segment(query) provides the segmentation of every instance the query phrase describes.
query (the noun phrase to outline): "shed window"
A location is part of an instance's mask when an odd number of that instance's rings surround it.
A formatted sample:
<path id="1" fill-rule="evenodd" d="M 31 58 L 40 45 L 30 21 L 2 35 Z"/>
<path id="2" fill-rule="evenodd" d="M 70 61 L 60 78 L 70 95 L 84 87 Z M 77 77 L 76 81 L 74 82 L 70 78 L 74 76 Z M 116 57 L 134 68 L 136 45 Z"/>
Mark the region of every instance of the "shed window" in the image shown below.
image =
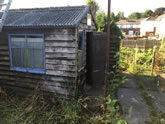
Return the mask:
<path id="1" fill-rule="evenodd" d="M 43 35 L 39 34 L 37 35 L 27 34 L 23 35 L 11 34 L 9 35 L 9 39 L 10 57 L 11 69 L 13 70 L 26 72 L 39 73 L 44 73 L 45 71 L 45 60 L 44 53 L 45 55 L 44 46 L 44 39 Z"/>
<path id="2" fill-rule="evenodd" d="M 79 70 L 82 66 L 83 68 L 84 62 L 84 46 L 85 36 L 85 32 L 83 31 L 84 32 L 80 32 L 78 35 L 78 68 Z"/>

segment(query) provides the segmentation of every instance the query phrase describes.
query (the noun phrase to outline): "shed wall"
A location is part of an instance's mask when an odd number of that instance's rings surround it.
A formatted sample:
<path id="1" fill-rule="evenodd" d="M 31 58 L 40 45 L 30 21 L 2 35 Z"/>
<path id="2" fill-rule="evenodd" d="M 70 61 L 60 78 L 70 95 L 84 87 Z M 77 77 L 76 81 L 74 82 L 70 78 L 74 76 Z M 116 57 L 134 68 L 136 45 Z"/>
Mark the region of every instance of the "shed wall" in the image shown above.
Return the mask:
<path id="1" fill-rule="evenodd" d="M 75 29 L 51 29 L 43 30 L 45 29 L 39 30 L 29 30 L 31 29 L 26 30 L 16 29 L 18 30 L 11 29 L 9 30 L 5 29 L 0 34 L 0 86 L 6 89 L 13 90 L 13 94 L 14 93 L 21 95 L 27 94 L 31 95 L 34 93 L 34 89 L 38 86 L 44 91 L 51 92 L 61 95 L 66 95 L 75 96 L 76 79 L 77 75 L 77 60 L 76 62 L 77 55 L 76 51 L 77 47 L 77 45 L 75 42 Z M 8 34 L 11 34 L 9 33 L 16 34 L 44 34 L 45 40 L 45 63 L 46 74 L 38 74 L 13 71 L 10 70 L 10 59 L 9 55 Z"/>
<path id="2" fill-rule="evenodd" d="M 90 14 L 91 16 L 91 18 L 92 16 L 90 12 L 89 12 L 80 23 L 78 27 L 78 32 L 85 30 L 83 31 L 85 31 L 85 35 L 84 40 L 85 38 L 84 47 L 84 51 L 85 51 L 84 55 L 84 59 L 85 63 L 84 63 L 86 67 L 86 57 L 87 59 L 86 55 L 87 57 L 86 52 L 86 46 L 88 41 L 87 40 L 87 32 L 91 32 L 96 31 L 96 26 L 94 22 L 93 17 L 92 20 L 92 25 L 90 26 L 87 25 L 87 15 Z"/>

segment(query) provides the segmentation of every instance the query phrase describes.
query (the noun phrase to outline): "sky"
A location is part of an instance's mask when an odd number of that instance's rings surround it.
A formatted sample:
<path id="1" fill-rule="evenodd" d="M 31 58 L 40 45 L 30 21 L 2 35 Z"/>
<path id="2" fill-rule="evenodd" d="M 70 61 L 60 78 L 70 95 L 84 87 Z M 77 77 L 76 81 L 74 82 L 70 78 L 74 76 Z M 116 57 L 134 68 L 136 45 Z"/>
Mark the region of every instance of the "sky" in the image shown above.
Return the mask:
<path id="1" fill-rule="evenodd" d="M 112 1 L 111 10 L 112 11 L 116 14 L 117 13 L 120 11 L 124 12 L 125 16 L 127 16 L 133 12 L 143 12 L 148 9 L 156 10 L 154 9 L 160 7 L 165 7 L 165 0 L 110 0 Z M 65 6 L 69 5 L 70 6 L 85 5 L 87 0 L 13 0 L 11 7 L 11 9 L 26 8 L 31 8 L 48 7 Z M 96 0 L 100 7 L 100 9 L 105 10 L 103 11 L 107 12 L 107 6 L 108 0 Z"/>

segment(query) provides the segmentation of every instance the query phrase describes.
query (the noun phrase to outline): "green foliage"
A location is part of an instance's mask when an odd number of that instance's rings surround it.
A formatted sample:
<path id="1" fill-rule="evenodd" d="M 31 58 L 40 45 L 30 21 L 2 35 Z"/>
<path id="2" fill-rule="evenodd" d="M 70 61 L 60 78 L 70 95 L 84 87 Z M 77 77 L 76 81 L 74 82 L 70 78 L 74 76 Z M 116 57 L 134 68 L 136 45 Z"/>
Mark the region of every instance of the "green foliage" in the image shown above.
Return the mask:
<path id="1" fill-rule="evenodd" d="M 142 14 L 138 12 L 134 12 L 127 17 L 130 19 L 140 19 L 142 16 Z"/>
<path id="2" fill-rule="evenodd" d="M 149 17 L 153 15 L 154 12 L 151 10 L 146 10 L 142 15 L 143 18 Z"/>
<path id="3" fill-rule="evenodd" d="M 155 9 L 154 13 L 152 10 L 146 10 L 146 11 L 142 13 L 136 12 L 131 13 L 128 17 L 130 19 L 137 19 L 144 18 L 152 16 L 159 16 L 163 14 L 164 14 L 165 10 L 165 8 L 164 7 L 160 7 L 160 8 Z"/>
<path id="4" fill-rule="evenodd" d="M 124 12 L 119 11 L 117 15 L 116 16 L 116 21 L 118 21 L 122 19 L 125 19 Z"/>
<path id="5" fill-rule="evenodd" d="M 116 16 L 112 11 L 110 14 L 110 20 L 114 22 L 117 22 L 118 20 Z"/>
<path id="6" fill-rule="evenodd" d="M 98 28 L 98 32 L 103 32 L 105 29 L 107 23 L 106 20 L 107 20 L 106 17 L 107 19 L 105 12 L 104 11 L 100 11 L 97 13 L 96 20 L 97 26 Z"/>
<path id="7" fill-rule="evenodd" d="M 119 124 L 123 122 L 123 124 L 127 124 L 124 120 L 120 120 L 119 104 L 118 106 L 117 101 L 118 100 L 111 100 L 108 96 L 107 101 L 106 113 L 104 113 L 103 105 L 97 106 L 99 107 L 93 106 L 89 106 L 89 98 L 79 98 L 78 100 L 74 101 L 69 101 L 52 98 L 48 100 L 48 99 L 49 98 L 45 99 L 40 95 L 36 95 L 32 97 L 22 98 L 21 98 L 17 96 L 12 97 L 5 95 L 0 92 L 0 124 L 104 124 L 108 122 L 113 122 L 110 124 Z"/>
<path id="8" fill-rule="evenodd" d="M 110 83 L 108 85 L 108 94 L 110 94 L 112 96 L 117 96 L 117 91 L 119 87 L 127 81 L 127 77 L 122 75 L 123 69 L 120 65 L 121 62 L 119 60 L 113 67 L 115 70 L 115 72 L 110 72 Z M 120 54 L 120 52 L 116 53 L 116 54 L 115 58 L 119 58 Z"/>
<path id="9" fill-rule="evenodd" d="M 106 32 L 107 30 L 107 17 L 104 11 L 100 11 L 97 13 L 96 20 L 97 25 L 98 29 L 98 32 Z M 114 14 L 115 13 L 111 13 L 111 18 L 110 27 L 110 31 L 111 33 L 115 33 L 115 34 L 119 36 L 117 37 L 123 38 L 122 32 L 121 31 L 118 27 L 115 22 L 116 18 Z"/>
<path id="10" fill-rule="evenodd" d="M 160 52 L 161 51 L 165 51 L 165 36 L 161 42 Z"/>
<path id="11" fill-rule="evenodd" d="M 103 122 L 106 124 L 126 124 L 128 123 L 124 120 L 120 120 L 120 113 L 119 115 L 120 111 L 119 113 L 120 108 L 119 110 L 118 100 L 114 100 L 116 99 L 112 100 L 111 101 L 110 96 L 107 97 L 106 106 L 106 110 L 104 114 L 104 118 Z"/>
<path id="12" fill-rule="evenodd" d="M 158 16 L 162 14 L 164 14 L 165 8 L 163 7 L 162 7 L 155 9 L 153 16 L 154 14 L 154 16 L 158 15 Z"/>
<path id="13" fill-rule="evenodd" d="M 153 49 L 146 50 L 129 48 L 121 48 L 121 52 L 120 50 L 121 54 L 120 59 L 121 63 L 121 67 L 126 70 L 133 73 L 136 73 L 144 71 L 151 71 L 152 67 L 153 51 Z"/>
<path id="14" fill-rule="evenodd" d="M 86 4 L 90 6 L 93 16 L 95 16 L 97 11 L 99 10 L 99 6 L 97 2 L 94 0 L 87 0 Z"/>

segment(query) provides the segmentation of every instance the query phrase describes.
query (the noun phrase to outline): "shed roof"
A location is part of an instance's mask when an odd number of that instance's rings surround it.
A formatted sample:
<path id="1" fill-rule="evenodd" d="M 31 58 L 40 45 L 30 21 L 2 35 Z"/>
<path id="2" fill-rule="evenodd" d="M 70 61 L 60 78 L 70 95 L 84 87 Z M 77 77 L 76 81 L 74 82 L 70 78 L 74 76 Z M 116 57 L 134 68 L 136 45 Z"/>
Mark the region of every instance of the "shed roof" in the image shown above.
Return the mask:
<path id="1" fill-rule="evenodd" d="M 76 6 L 72 7 L 68 6 L 67 7 L 63 7 L 45 8 L 40 8 L 28 9 L 24 9 L 10 10 L 8 14 L 7 18 L 4 25 L 4 28 L 13 28 L 11 27 L 20 28 L 32 28 L 36 27 L 41 28 L 47 27 L 45 28 L 72 28 L 77 27 L 80 22 L 85 16 L 88 12 L 89 12 L 90 8 L 89 6 Z"/>

